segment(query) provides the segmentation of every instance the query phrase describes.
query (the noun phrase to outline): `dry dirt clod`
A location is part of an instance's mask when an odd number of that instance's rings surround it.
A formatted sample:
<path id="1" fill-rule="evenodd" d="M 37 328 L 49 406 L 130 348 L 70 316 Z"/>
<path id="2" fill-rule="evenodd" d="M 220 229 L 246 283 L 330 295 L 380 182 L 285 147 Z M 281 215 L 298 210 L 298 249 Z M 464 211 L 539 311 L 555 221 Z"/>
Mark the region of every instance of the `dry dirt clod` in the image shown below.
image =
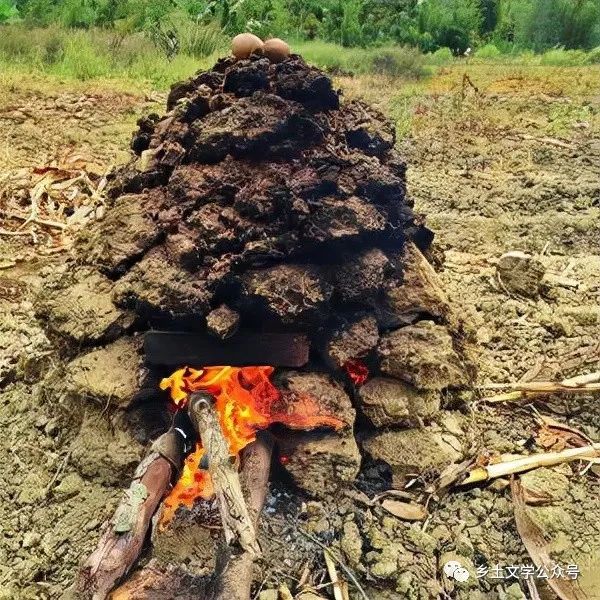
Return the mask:
<path id="1" fill-rule="evenodd" d="M 281 451 L 288 459 L 284 466 L 291 476 L 298 487 L 310 495 L 319 498 L 335 492 L 355 479 L 360 467 L 361 456 L 355 440 L 352 433 L 338 434 L 309 434 L 296 432 L 288 435 L 285 440 L 280 440 Z"/>
<path id="2" fill-rule="evenodd" d="M 382 336 L 377 350 L 381 358 L 381 369 L 383 373 L 407 382 L 420 389 L 439 390 L 450 387 L 459 388 L 468 384 L 469 378 L 466 366 L 454 347 L 452 337 L 446 328 L 431 321 L 421 321 L 413 325 L 407 326 Z"/>
<path id="3" fill-rule="evenodd" d="M 37 297 L 35 307 L 37 314 L 53 332 L 80 343 L 99 342 L 116 338 L 126 330 L 133 322 L 132 314 L 118 308 L 113 304 L 111 296 L 113 285 L 110 280 L 97 271 L 88 267 L 69 271 L 46 282 L 44 290 Z"/>
<path id="4" fill-rule="evenodd" d="M 374 377 L 360 388 L 358 395 L 362 411 L 376 427 L 381 427 L 399 425 L 419 425 L 422 420 L 432 418 L 440 409 L 441 394 L 434 390 L 419 390 L 407 383 L 393 378 Z"/>
<path id="5" fill-rule="evenodd" d="M 397 431 L 391 430 L 377 433 L 364 441 L 363 448 L 373 459 L 381 460 L 390 465 L 394 482 L 398 484 L 407 483 L 409 476 L 431 476 L 439 473 L 451 463 L 458 462 L 462 457 L 463 452 L 460 438 L 444 433 L 432 427 L 427 428 Z"/>
<path id="6" fill-rule="evenodd" d="M 497 275 L 501 285 L 510 292 L 530 297 L 535 297 L 539 294 L 540 288 L 545 272 L 545 268 L 541 262 L 531 255 L 520 251 L 511 251 L 501 256 L 497 265 Z"/>
<path id="7" fill-rule="evenodd" d="M 340 369 L 350 360 L 362 358 L 375 348 L 379 339 L 379 333 L 376 319 L 372 316 L 367 316 L 346 325 L 337 330 L 327 344 L 326 351 L 326 357 L 329 363 L 336 369 Z"/>
<path id="8" fill-rule="evenodd" d="M 207 326 L 208 332 L 217 337 L 224 340 L 235 334 L 240 324 L 240 316 L 238 312 L 224 304 L 210 312 L 207 316 Z"/>
<path id="9" fill-rule="evenodd" d="M 414 243 L 410 242 L 406 245 L 400 261 L 402 265 L 402 281 L 392 280 L 386 290 L 386 298 L 391 312 L 400 319 L 407 323 L 413 322 L 423 315 L 427 315 L 438 320 L 448 318 L 451 312 L 449 299 L 444 291 L 440 280 L 433 268 Z"/>
<path id="10" fill-rule="evenodd" d="M 70 402 L 77 404 L 93 401 L 104 406 L 117 406 L 121 408 L 126 408 L 139 388 L 138 374 L 141 364 L 139 339 L 122 338 L 103 348 L 93 350 L 76 358 L 66 366 L 66 372 L 60 377 L 64 385 L 64 391 L 70 396 Z"/>

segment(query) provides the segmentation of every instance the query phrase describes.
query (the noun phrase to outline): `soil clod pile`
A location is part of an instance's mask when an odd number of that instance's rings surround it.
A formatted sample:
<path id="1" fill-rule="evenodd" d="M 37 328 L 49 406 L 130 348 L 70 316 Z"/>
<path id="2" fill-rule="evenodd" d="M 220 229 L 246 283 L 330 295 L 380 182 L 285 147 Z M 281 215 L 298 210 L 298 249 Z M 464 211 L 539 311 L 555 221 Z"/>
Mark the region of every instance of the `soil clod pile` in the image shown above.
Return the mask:
<path id="1" fill-rule="evenodd" d="M 78 247 L 78 259 L 116 283 L 111 297 L 115 305 L 146 317 L 203 317 L 223 302 L 255 319 L 257 312 L 294 327 L 298 320 L 323 323 L 345 311 L 372 305 L 401 272 L 397 255 L 410 236 L 424 249 L 432 235 L 416 221 L 405 193 L 405 165 L 394 149 L 394 127 L 379 113 L 360 102 L 342 103 L 329 78 L 296 56 L 276 65 L 260 57 L 239 61 L 224 58 L 211 70 L 173 88 L 168 98 L 168 115 L 143 118 L 131 144 L 137 158 L 113 176 L 111 192 L 115 202 L 104 221 L 94 226 Z"/>
<path id="2" fill-rule="evenodd" d="M 151 115 L 140 120 L 132 141 L 133 159 L 110 177 L 111 204 L 104 219 L 90 227 L 78 241 L 73 264 L 47 286 L 36 307 L 70 358 L 87 346 L 94 365 L 116 364 L 107 356 L 122 353 L 125 342 L 135 357 L 139 346 L 134 335 L 152 328 L 201 332 L 233 341 L 238 330 L 266 333 L 287 331 L 305 334 L 311 342 L 310 362 L 301 373 L 277 371 L 276 378 L 280 389 L 311 396 L 325 415 L 345 407 L 347 428 L 308 438 L 300 431 L 286 438 L 287 469 L 298 486 L 315 496 L 356 478 L 362 458 L 353 432 L 356 412 L 370 442 L 370 455 L 378 461 L 377 438 L 381 426 L 399 429 L 426 424 L 437 412 L 449 389 L 467 386 L 471 373 L 464 352 L 462 330 L 425 256 L 434 236 L 414 213 L 406 192 L 405 163 L 396 151 L 394 126 L 377 111 L 358 101 L 344 102 L 328 77 L 295 54 L 278 63 L 254 55 L 245 60 L 221 59 L 213 68 L 171 88 L 165 116 Z M 78 378 L 78 369 L 89 362 L 78 357 L 68 366 L 66 380 L 93 380 L 87 375 Z M 76 393 L 106 401 L 97 389 L 80 390 Z M 158 431 L 136 433 L 144 442 Z M 370 383 L 361 395 L 357 389 L 368 377 Z M 99 379 L 114 377 L 114 369 Z"/>

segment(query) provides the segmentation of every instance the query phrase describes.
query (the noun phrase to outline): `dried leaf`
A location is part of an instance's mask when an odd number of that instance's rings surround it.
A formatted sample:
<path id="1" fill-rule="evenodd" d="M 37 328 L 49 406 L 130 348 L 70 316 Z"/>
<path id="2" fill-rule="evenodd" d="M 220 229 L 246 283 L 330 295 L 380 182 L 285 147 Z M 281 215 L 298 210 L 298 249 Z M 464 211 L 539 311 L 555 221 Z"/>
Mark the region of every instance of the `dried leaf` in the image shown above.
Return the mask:
<path id="1" fill-rule="evenodd" d="M 413 502 L 404 502 L 396 500 L 388 499 L 382 502 L 382 507 L 391 514 L 401 519 L 409 521 L 417 521 L 424 520 L 427 516 L 427 511 L 424 506 Z"/>
<path id="2" fill-rule="evenodd" d="M 561 446 L 556 448 L 553 446 L 541 446 L 547 448 L 552 448 L 556 450 L 561 450 L 567 447 L 581 447 L 594 443 L 589 437 L 579 430 L 556 420 L 549 416 L 541 415 L 542 426 L 536 440 L 540 444 L 540 437 L 542 442 L 548 443 L 554 437 L 556 446 Z"/>
<path id="3" fill-rule="evenodd" d="M 550 573 L 555 562 L 551 560 L 548 549 L 548 545 L 541 530 L 528 514 L 523 488 L 519 479 L 515 477 L 511 484 L 511 488 L 514 508 L 515 520 L 518 532 L 533 562 L 538 568 L 543 567 Z M 557 578 L 547 578 L 547 583 L 561 600 L 591 600 L 578 584 L 576 580 Z"/>

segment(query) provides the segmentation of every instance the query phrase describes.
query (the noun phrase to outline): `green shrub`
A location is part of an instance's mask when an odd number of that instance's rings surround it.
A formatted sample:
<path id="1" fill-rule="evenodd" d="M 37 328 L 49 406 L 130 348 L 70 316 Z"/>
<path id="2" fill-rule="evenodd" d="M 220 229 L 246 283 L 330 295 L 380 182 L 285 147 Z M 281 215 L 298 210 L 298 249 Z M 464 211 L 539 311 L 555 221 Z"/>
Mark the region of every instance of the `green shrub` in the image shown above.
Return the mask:
<path id="1" fill-rule="evenodd" d="M 588 58 L 587 54 L 583 51 L 579 50 L 566 50 L 561 48 L 557 48 L 548 51 L 541 55 L 540 64 L 544 65 L 559 66 L 580 66 L 585 64 Z"/>
<path id="2" fill-rule="evenodd" d="M 600 64 L 600 46 L 598 46 L 588 52 L 586 60 L 587 64 Z"/>
<path id="3" fill-rule="evenodd" d="M 371 51 L 370 64 L 370 72 L 377 74 L 387 75 L 393 77 L 401 77 L 411 79 L 417 79 L 421 78 L 427 74 L 425 63 L 425 57 L 418 49 L 409 47 L 395 47 Z"/>
<path id="4" fill-rule="evenodd" d="M 431 54 L 427 55 L 427 59 L 431 64 L 438 65 L 443 65 L 451 63 L 454 59 L 454 55 L 450 49 L 446 47 L 442 47 L 437 50 Z"/>
<path id="5" fill-rule="evenodd" d="M 496 45 L 490 43 L 483 46 L 476 50 L 475 56 L 479 58 L 486 59 L 496 58 L 500 56 L 501 52 Z"/>
<path id="6" fill-rule="evenodd" d="M 76 27 L 87 28 L 91 27 L 95 24 L 97 15 L 94 0 L 64 0 L 57 6 L 58 14 L 58 18 L 61 23 L 67 27 Z"/>

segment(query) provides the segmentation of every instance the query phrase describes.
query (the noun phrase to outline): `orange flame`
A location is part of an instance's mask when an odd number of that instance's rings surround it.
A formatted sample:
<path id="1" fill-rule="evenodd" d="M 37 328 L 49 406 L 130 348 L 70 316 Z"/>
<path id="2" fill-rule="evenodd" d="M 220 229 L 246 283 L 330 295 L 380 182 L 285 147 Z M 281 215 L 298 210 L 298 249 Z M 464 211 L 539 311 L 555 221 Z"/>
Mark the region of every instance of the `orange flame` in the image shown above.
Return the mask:
<path id="1" fill-rule="evenodd" d="M 339 429 L 345 424 L 333 415 L 323 415 L 316 401 L 309 397 L 290 396 L 284 399 L 281 392 L 269 381 L 274 369 L 268 366 L 246 367 L 217 366 L 200 369 L 182 368 L 160 382 L 161 389 L 170 391 L 171 400 L 179 407 L 184 407 L 191 392 L 206 391 L 215 397 L 215 406 L 224 435 L 228 442 L 231 455 L 236 457 L 240 451 L 256 439 L 256 432 L 278 422 L 296 429 L 300 428 L 307 429 L 323 426 Z M 171 520 L 179 506 L 192 507 L 196 498 L 209 499 L 214 493 L 209 473 L 199 467 L 204 451 L 199 444 L 195 451 L 186 459 L 181 477 L 165 500 L 161 525 L 165 525 Z"/>
<path id="2" fill-rule="evenodd" d="M 187 458 L 184 463 L 181 475 L 178 481 L 163 502 L 163 510 L 160 523 L 161 528 L 167 525 L 172 519 L 175 513 L 180 506 L 184 506 L 192 508 L 197 498 L 201 498 L 207 500 L 213 496 L 214 492 L 210 475 L 207 471 L 200 468 L 200 462 L 204 454 L 204 449 L 198 444 L 196 448 Z"/>

